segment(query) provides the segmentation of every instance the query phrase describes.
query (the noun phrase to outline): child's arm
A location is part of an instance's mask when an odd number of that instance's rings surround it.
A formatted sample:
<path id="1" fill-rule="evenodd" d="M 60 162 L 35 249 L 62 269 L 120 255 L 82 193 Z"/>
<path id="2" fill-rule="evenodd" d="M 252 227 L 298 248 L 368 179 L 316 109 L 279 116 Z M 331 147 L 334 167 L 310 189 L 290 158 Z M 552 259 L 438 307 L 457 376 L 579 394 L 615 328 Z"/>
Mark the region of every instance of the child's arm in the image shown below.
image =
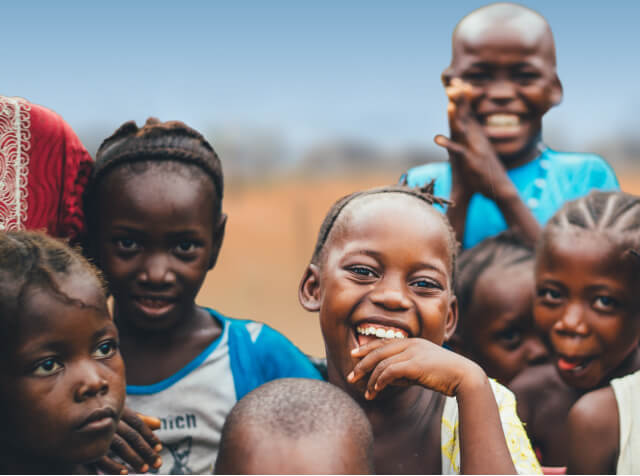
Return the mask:
<path id="1" fill-rule="evenodd" d="M 569 434 L 569 448 L 567 474 L 615 474 L 616 470 L 620 436 L 618 407 L 612 387 L 607 387 L 589 393 L 580 398 L 570 410 L 567 423 Z"/>
<path id="2" fill-rule="evenodd" d="M 514 474 L 516 471 L 506 442 L 496 401 L 486 374 L 476 363 L 421 338 L 411 338 L 391 341 L 377 340 L 352 351 L 353 357 L 363 357 L 348 377 L 349 382 L 355 382 L 370 373 L 365 398 L 372 399 L 388 385 L 398 385 L 417 384 L 449 396 L 455 396 L 458 402 L 461 463 L 461 472 L 469 473 Z"/>
<path id="3" fill-rule="evenodd" d="M 471 110 L 469 85 L 454 77 L 446 89 L 449 99 L 448 113 L 451 133 L 451 139 L 441 135 L 435 136 L 435 142 L 449 151 L 452 176 L 451 198 L 455 205 L 448 207 L 447 215 L 459 241 L 463 240 L 467 211 L 473 193 L 479 193 L 495 202 L 509 227 L 518 231 L 527 242 L 534 243 L 541 229 L 536 219 L 522 200 L 515 186 L 508 176 L 506 170 Z"/>

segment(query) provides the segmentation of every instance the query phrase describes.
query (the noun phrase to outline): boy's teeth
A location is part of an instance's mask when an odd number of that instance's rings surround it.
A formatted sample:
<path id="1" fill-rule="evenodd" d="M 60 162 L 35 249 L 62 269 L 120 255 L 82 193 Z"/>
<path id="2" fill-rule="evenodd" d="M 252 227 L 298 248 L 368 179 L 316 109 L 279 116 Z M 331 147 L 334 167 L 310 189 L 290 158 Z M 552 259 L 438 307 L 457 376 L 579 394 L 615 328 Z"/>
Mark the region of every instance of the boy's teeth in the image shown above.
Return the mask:
<path id="1" fill-rule="evenodd" d="M 507 126 L 514 127 L 519 125 L 520 119 L 518 115 L 514 114 L 492 114 L 487 116 L 486 117 L 486 123 L 488 126 L 503 127 Z"/>
<path id="2" fill-rule="evenodd" d="M 371 335 L 383 339 L 403 339 L 407 337 L 400 331 L 395 331 L 391 329 L 386 329 L 378 327 L 368 326 L 358 326 L 356 329 L 357 333 L 363 335 L 367 336 Z"/>

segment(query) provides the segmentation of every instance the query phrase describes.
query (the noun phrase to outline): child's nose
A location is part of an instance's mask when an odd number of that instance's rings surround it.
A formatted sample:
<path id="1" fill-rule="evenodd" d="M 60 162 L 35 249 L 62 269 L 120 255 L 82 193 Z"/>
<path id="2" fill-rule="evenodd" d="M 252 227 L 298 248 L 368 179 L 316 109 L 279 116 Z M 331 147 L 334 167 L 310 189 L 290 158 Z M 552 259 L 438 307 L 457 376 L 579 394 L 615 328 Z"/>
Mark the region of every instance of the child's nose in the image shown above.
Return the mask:
<path id="1" fill-rule="evenodd" d="M 570 303 L 567 307 L 565 312 L 560 320 L 556 323 L 555 328 L 556 331 L 578 337 L 586 336 L 589 332 L 588 324 L 585 322 L 583 306 L 579 303 Z"/>
<path id="2" fill-rule="evenodd" d="M 78 377 L 74 395 L 76 401 L 81 402 L 92 397 L 107 394 L 109 389 L 108 381 L 100 370 L 99 364 L 92 359 L 88 359 L 88 361 L 76 364 L 75 373 Z"/>
<path id="3" fill-rule="evenodd" d="M 390 310 L 406 310 L 411 306 L 411 302 L 404 291 L 401 286 L 380 286 L 372 292 L 370 298 L 373 303 Z"/>
<path id="4" fill-rule="evenodd" d="M 504 79 L 493 81 L 487 86 L 487 96 L 492 100 L 496 102 L 504 103 L 509 101 L 515 98 L 516 94 L 514 86 L 511 81 Z"/>
<path id="5" fill-rule="evenodd" d="M 169 257 L 163 254 L 155 254 L 148 257 L 139 273 L 138 278 L 139 282 L 151 284 L 169 284 L 175 282 L 175 275 L 171 269 Z"/>

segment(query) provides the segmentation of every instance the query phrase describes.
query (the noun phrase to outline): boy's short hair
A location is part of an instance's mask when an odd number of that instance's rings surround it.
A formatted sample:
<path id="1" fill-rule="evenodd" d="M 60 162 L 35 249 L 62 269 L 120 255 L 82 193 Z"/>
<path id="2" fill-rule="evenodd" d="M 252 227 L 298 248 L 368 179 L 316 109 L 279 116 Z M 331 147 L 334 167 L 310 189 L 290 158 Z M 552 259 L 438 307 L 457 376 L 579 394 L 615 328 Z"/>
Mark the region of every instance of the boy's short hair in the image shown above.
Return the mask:
<path id="1" fill-rule="evenodd" d="M 257 439 L 282 439 L 299 440 L 309 437 L 318 437 L 327 441 L 338 441 L 346 436 L 355 443 L 350 447 L 350 457 L 362 462 L 373 474 L 373 433 L 367 417 L 363 411 L 353 399 L 335 385 L 319 380 L 296 378 L 286 378 L 268 382 L 249 393 L 236 404 L 227 417 L 222 432 L 218 457 L 214 473 L 237 473 L 246 459 L 257 455 L 252 455 L 251 442 Z"/>
<path id="2" fill-rule="evenodd" d="M 461 253 L 457 262 L 455 289 L 455 293 L 458 301 L 459 315 L 458 325 L 455 333 L 462 336 L 464 331 L 464 320 L 471 306 L 474 290 L 479 277 L 489 268 L 495 266 L 511 266 L 528 261 L 534 261 L 534 249 L 524 242 L 519 234 L 512 230 L 508 230 L 495 236 L 484 240 L 475 246 Z"/>

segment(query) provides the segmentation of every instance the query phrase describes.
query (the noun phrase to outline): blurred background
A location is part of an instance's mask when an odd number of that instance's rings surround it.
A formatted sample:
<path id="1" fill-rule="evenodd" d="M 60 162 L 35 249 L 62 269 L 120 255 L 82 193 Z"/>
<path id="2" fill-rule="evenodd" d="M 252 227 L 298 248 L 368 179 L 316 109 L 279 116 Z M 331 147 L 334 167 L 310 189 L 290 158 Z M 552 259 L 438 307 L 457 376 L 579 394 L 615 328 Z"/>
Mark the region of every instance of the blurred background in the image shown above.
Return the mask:
<path id="1" fill-rule="evenodd" d="M 446 102 L 439 74 L 449 64 L 451 30 L 465 14 L 489 2 L 472 0 L 387 2 L 370 0 L 308 2 L 280 1 L 112 1 L 102 6 L 80 1 L 39 2 L 26 0 L 0 4 L 2 27 L 0 95 L 21 96 L 55 110 L 71 124 L 93 156 L 101 141 L 128 119 L 143 123 L 148 116 L 182 120 L 203 133 L 221 156 L 227 184 L 224 208 L 230 217 L 219 263 L 207 278 L 198 301 L 231 316 L 265 321 L 285 334 L 306 352 L 319 356 L 324 353 L 317 317 L 302 310 L 297 300 L 298 281 L 311 254 L 317 230 L 329 206 L 341 196 L 361 188 L 395 182 L 407 167 L 447 157 L 433 142 L 434 134 L 447 133 Z M 563 103 L 545 116 L 544 140 L 553 149 L 600 152 L 614 167 L 625 191 L 640 193 L 640 149 L 639 30 L 640 1 L 533 0 L 522 3 L 546 16 L 555 34 L 559 70 L 565 91 Z"/>

